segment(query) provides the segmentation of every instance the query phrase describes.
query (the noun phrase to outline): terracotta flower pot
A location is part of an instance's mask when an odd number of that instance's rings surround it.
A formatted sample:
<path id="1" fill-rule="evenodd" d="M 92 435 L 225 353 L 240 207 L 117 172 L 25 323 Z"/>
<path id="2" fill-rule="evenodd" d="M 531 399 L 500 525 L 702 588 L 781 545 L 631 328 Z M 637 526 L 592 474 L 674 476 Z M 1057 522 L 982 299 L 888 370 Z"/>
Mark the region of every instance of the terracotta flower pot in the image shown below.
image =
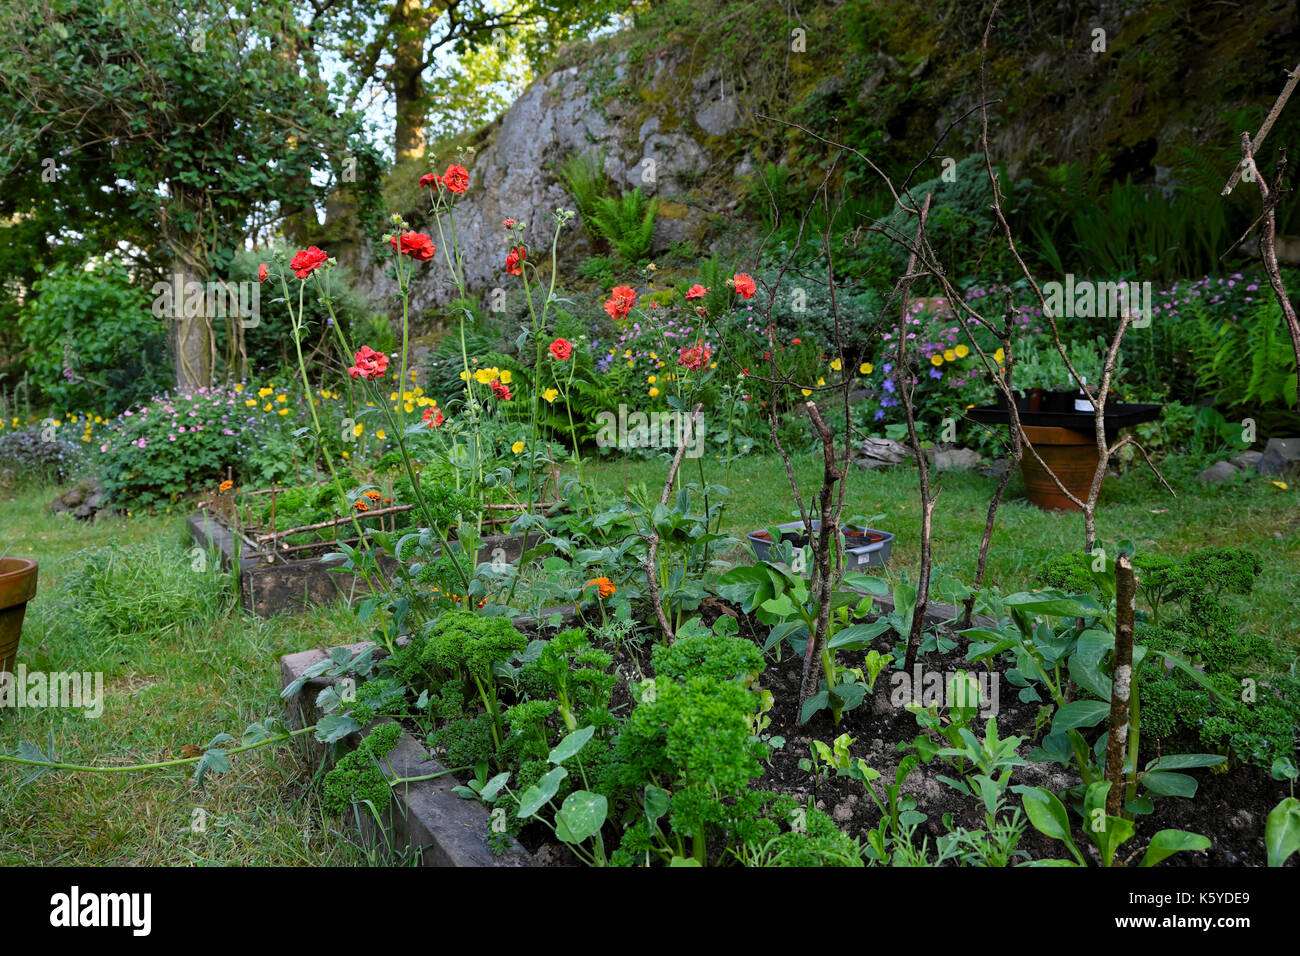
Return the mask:
<path id="1" fill-rule="evenodd" d="M 1085 433 L 1057 427 L 1022 426 L 1025 436 L 1055 475 L 1068 490 L 1080 500 L 1086 499 L 1100 459 L 1095 437 Z M 1031 452 L 1026 449 L 1020 461 L 1028 498 L 1038 507 L 1049 510 L 1080 510 L 1058 487 Z"/>
<path id="2" fill-rule="evenodd" d="M 0 672 L 14 670 L 26 605 L 36 593 L 38 566 L 36 561 L 22 558 L 0 558 Z"/>

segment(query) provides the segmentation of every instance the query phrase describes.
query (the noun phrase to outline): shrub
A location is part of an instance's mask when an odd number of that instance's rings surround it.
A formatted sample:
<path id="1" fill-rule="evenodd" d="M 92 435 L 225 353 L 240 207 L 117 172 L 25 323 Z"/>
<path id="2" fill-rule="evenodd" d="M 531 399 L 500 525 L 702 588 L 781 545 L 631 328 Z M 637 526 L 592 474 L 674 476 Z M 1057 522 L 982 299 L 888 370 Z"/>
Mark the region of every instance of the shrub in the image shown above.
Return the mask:
<path id="1" fill-rule="evenodd" d="M 164 322 L 151 314 L 149 295 L 135 284 L 122 264 L 108 263 L 90 271 L 80 267 L 58 266 L 34 284 L 32 301 L 18 314 L 22 343 L 28 351 L 28 363 L 42 392 L 52 404 L 63 409 L 96 409 L 107 414 L 129 406 L 165 388 L 171 376 Z"/>

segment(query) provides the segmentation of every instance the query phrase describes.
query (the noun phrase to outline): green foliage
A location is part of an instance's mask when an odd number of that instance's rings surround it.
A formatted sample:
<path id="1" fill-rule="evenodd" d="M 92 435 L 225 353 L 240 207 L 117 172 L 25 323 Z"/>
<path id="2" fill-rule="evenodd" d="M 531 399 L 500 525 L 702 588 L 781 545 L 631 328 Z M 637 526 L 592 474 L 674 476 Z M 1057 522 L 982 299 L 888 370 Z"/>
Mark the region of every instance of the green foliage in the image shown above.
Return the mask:
<path id="1" fill-rule="evenodd" d="M 338 814 L 344 813 L 353 805 L 371 804 L 376 812 L 384 812 L 389 805 L 390 788 L 380 763 L 394 748 L 401 733 L 400 725 L 390 722 L 375 728 L 362 742 L 360 746 L 340 759 L 324 778 L 322 802 L 327 811 Z"/>
<path id="2" fill-rule="evenodd" d="M 605 728 L 613 723 L 609 712 L 610 696 L 616 678 L 605 671 L 614 663 L 608 652 L 591 646 L 588 634 L 581 628 L 572 628 L 559 633 L 542 648 L 536 660 L 521 668 L 521 680 L 534 687 L 544 684 L 557 699 L 559 712 L 566 728 L 571 732 L 581 725 Z"/>
<path id="3" fill-rule="evenodd" d="M 588 151 L 571 155 L 558 165 L 556 172 L 567 188 L 574 201 L 576 208 L 588 230 L 593 236 L 598 235 L 598 227 L 594 218 L 600 201 L 605 198 L 608 188 L 608 180 L 604 171 L 604 151 Z"/>
<path id="4" fill-rule="evenodd" d="M 656 677 L 681 682 L 697 677 L 723 682 L 757 677 L 764 667 L 762 652 L 748 639 L 729 635 L 720 625 L 724 619 L 729 622 L 734 632 L 735 620 L 727 617 L 718 619 L 713 630 L 700 626 L 692 632 L 685 627 L 679 630 L 673 644 L 657 644 L 652 651 L 652 664 Z"/>
<path id="5" fill-rule="evenodd" d="M 93 270 L 61 265 L 48 272 L 33 288 L 33 297 L 19 315 L 22 345 L 28 349 L 27 362 L 45 396 L 56 408 L 64 411 L 85 410 L 109 415 L 149 397 L 165 387 L 170 377 L 164 324 L 150 313 L 150 299 L 120 263 L 106 263 Z"/>
<path id="6" fill-rule="evenodd" d="M 757 709 L 757 696 L 738 684 L 693 678 L 682 684 L 661 677 L 654 682 L 652 694 L 646 690 L 624 726 L 616 742 L 613 770 L 619 785 L 639 791 L 655 780 L 672 793 L 667 816 L 674 832 L 692 837 L 694 859 L 705 864 L 710 830 L 725 829 L 737 820 L 736 804 L 748 796 L 748 782 L 762 772 L 758 757 L 767 756 L 768 746 L 751 736 L 749 719 Z"/>
<path id="7" fill-rule="evenodd" d="M 800 830 L 792 830 L 778 836 L 765 847 L 761 858 L 763 866 L 777 867 L 863 867 L 863 850 L 859 842 L 841 831 L 829 815 L 810 806 L 802 814 L 802 826 Z"/>
<path id="8" fill-rule="evenodd" d="M 628 263 L 636 263 L 648 257 L 652 246 L 654 221 L 659 205 L 658 198 L 648 199 L 641 194 L 640 186 L 629 192 L 624 192 L 619 199 L 604 197 L 597 199 L 591 214 L 591 219 L 599 233 L 605 237 L 621 258 Z"/>
<path id="9" fill-rule="evenodd" d="M 424 663 L 443 673 L 458 673 L 476 682 L 489 683 L 493 681 L 493 665 L 506 663 L 516 652 L 523 650 L 527 642 L 524 636 L 513 626 L 508 618 L 479 616 L 470 611 L 453 610 L 441 614 L 429 627 L 422 656 Z"/>

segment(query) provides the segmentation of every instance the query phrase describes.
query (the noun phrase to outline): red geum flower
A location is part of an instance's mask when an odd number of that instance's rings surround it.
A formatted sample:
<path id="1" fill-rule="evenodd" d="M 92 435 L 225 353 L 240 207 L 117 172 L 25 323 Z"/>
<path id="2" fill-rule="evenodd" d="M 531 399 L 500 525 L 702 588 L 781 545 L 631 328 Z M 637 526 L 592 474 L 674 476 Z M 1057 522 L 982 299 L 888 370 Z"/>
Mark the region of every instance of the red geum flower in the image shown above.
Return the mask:
<path id="1" fill-rule="evenodd" d="M 429 187 L 436 186 L 440 181 L 440 177 L 434 173 L 429 173 L 419 178 L 419 185 L 422 187 Z"/>
<path id="2" fill-rule="evenodd" d="M 291 260 L 290 267 L 298 278 L 305 279 L 313 271 L 326 263 L 328 255 L 317 247 L 313 246 L 305 250 L 297 252 Z"/>
<path id="3" fill-rule="evenodd" d="M 703 287 L 701 284 L 693 284 L 685 295 L 686 301 L 690 301 L 703 298 L 712 289 Z"/>
<path id="4" fill-rule="evenodd" d="M 374 350 L 367 346 L 364 346 L 354 354 L 354 364 L 348 370 L 351 377 L 369 380 L 382 377 L 385 373 L 389 360 L 388 355 Z"/>
<path id="5" fill-rule="evenodd" d="M 453 164 L 449 165 L 441 180 L 448 190 L 456 194 L 464 193 L 469 186 L 469 174 L 463 166 Z"/>
<path id="6" fill-rule="evenodd" d="M 694 371 L 700 370 L 708 363 L 711 357 L 711 352 L 703 344 L 703 339 L 699 339 L 695 346 L 681 349 L 679 357 L 678 364 Z"/>
<path id="7" fill-rule="evenodd" d="M 801 340 L 797 338 L 796 338 L 792 340 L 792 344 L 795 345 L 799 345 L 801 344 Z"/>
<path id="8" fill-rule="evenodd" d="M 503 383 L 498 379 L 494 379 L 490 384 L 490 389 L 497 398 L 503 401 L 509 401 L 513 398 L 509 387 Z"/>
<path id="9" fill-rule="evenodd" d="M 506 259 L 505 267 L 508 274 L 515 275 L 522 275 L 522 264 L 526 259 L 526 248 L 522 245 L 512 247 Z"/>
<path id="10" fill-rule="evenodd" d="M 391 244 L 395 252 L 406 255 L 419 261 L 429 261 L 435 256 L 436 249 L 429 235 L 411 231 L 399 235 L 394 235 L 391 239 Z"/>
<path id="11" fill-rule="evenodd" d="M 730 283 L 736 292 L 743 298 L 748 299 L 753 297 L 756 291 L 756 284 L 754 279 L 750 275 L 743 273 L 734 275 Z"/>
<path id="12" fill-rule="evenodd" d="M 267 279 L 269 275 L 268 267 L 264 264 L 259 264 L 258 271 L 258 275 L 259 283 L 264 283 Z"/>
<path id="13" fill-rule="evenodd" d="M 560 361 L 565 361 L 569 359 L 572 353 L 572 344 L 567 340 L 563 338 L 558 338 L 553 341 L 549 347 L 549 351 L 554 358 Z"/>
<path id="14" fill-rule="evenodd" d="M 616 320 L 624 318 L 629 314 L 636 301 L 636 294 L 632 288 L 625 286 L 618 286 L 612 290 L 610 299 L 605 302 L 604 306 L 607 313 Z"/>
<path id="15" fill-rule="evenodd" d="M 423 415 L 423 421 L 427 427 L 440 427 L 444 421 L 444 417 L 442 411 L 436 407 L 427 407 Z"/>
<path id="16" fill-rule="evenodd" d="M 503 226 L 507 229 L 512 229 L 516 225 L 516 221 L 512 218 L 508 218 L 503 221 Z"/>

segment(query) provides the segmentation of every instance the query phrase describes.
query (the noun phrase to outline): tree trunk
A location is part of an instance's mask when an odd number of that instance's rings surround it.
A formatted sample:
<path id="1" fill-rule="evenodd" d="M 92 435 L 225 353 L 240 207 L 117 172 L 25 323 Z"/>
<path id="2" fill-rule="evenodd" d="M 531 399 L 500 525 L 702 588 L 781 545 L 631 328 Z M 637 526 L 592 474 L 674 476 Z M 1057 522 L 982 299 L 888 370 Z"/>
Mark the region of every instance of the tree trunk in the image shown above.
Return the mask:
<path id="1" fill-rule="evenodd" d="M 211 318 L 206 311 L 206 296 L 201 293 L 190 297 L 185 291 L 192 288 L 189 283 L 198 283 L 198 289 L 203 290 L 206 276 L 201 274 L 193 267 L 179 260 L 174 261 L 173 275 L 180 277 L 179 289 L 174 279 L 172 287 L 172 315 L 176 386 L 190 388 L 205 387 L 212 384 L 213 359 Z"/>
<path id="2" fill-rule="evenodd" d="M 395 153 L 397 161 L 422 158 L 425 152 L 425 107 L 422 75 L 424 42 L 427 34 L 419 0 L 395 0 L 392 17 L 394 21 L 394 61 L 391 74 L 396 103 Z"/>

